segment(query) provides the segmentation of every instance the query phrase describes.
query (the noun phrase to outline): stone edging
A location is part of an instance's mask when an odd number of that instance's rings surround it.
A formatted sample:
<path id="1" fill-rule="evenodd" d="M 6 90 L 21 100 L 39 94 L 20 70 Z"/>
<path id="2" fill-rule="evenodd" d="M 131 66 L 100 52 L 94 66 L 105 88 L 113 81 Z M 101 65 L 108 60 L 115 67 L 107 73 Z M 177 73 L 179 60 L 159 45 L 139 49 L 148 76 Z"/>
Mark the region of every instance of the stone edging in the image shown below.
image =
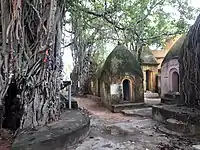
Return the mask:
<path id="1" fill-rule="evenodd" d="M 65 148 L 72 146 L 76 144 L 82 140 L 88 135 L 90 126 L 90 120 L 89 115 L 79 110 L 72 110 L 71 113 L 75 113 L 74 114 L 70 116 L 68 113 L 66 113 L 66 116 L 61 120 L 57 123 L 54 123 L 46 127 L 42 127 L 42 128 L 36 131 L 29 131 L 22 133 L 19 134 L 16 139 L 12 146 L 11 150 L 62 150 Z M 71 116 L 75 116 L 74 118 L 72 117 Z M 27 137 L 30 136 L 30 138 Z"/>

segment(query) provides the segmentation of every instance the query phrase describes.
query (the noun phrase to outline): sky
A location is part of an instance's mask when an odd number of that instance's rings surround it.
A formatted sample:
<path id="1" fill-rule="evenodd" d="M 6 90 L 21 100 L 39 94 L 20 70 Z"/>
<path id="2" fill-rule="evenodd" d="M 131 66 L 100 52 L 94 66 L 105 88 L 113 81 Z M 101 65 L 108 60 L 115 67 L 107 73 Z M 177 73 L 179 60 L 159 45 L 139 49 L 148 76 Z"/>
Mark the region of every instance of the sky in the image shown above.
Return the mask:
<path id="1" fill-rule="evenodd" d="M 66 78 L 70 78 L 69 77 L 71 70 L 68 70 L 66 73 L 66 69 L 69 65 L 72 70 L 73 66 L 73 62 L 72 55 L 70 48 L 68 47 L 69 48 L 65 48 L 64 51 L 63 59 L 64 67 L 64 73 L 66 77 Z M 197 8 L 200 8 L 200 0 L 188 0 L 190 5 Z M 189 23 L 193 24 L 195 20 L 192 22 Z"/>
<path id="2" fill-rule="evenodd" d="M 190 4 L 195 7 L 200 8 L 200 0 L 189 0 Z"/>

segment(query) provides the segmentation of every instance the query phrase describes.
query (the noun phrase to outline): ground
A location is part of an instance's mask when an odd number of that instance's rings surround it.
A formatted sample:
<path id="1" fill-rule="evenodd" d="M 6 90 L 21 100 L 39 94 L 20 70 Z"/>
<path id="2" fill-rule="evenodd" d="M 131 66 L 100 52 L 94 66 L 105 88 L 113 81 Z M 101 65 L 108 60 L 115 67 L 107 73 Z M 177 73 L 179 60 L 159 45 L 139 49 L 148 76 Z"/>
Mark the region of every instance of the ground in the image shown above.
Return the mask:
<path id="1" fill-rule="evenodd" d="M 160 132 L 157 128 L 161 125 L 159 123 L 151 119 L 151 115 L 150 114 L 149 107 L 146 112 L 142 111 L 148 115 L 141 116 L 143 115 L 135 116 L 125 116 L 120 113 L 112 113 L 107 109 L 101 106 L 98 101 L 86 98 L 76 98 L 80 107 L 87 109 L 89 111 L 91 119 L 91 128 L 88 137 L 79 143 L 69 148 L 64 148 L 60 150 L 182 150 L 192 150 L 192 146 L 200 143 L 194 138 L 190 138 L 178 137 L 165 134 Z M 0 137 L 0 145 L 0 150 L 10 150 L 10 144 L 9 140 L 3 140 L 6 139 L 12 139 L 7 131 L 2 131 Z M 143 113 L 139 110 L 139 114 Z"/>
<path id="2" fill-rule="evenodd" d="M 83 107 L 89 111 L 91 115 L 91 128 L 90 132 L 88 136 L 85 140 L 69 149 L 72 150 L 175 150 L 177 149 L 190 150 L 193 144 L 198 144 L 198 141 L 194 138 L 192 139 L 167 135 L 158 131 L 157 128 L 159 126 L 158 122 L 154 121 L 149 117 L 125 116 L 120 113 L 113 113 L 108 110 L 100 105 L 97 101 L 91 99 L 83 98 L 77 98 L 78 103 L 80 107 Z"/>
<path id="3" fill-rule="evenodd" d="M 0 150 L 10 150 L 11 145 L 13 141 L 13 138 L 11 137 L 13 137 L 11 133 L 12 132 L 7 131 L 9 130 L 2 129 L 1 131 L 0 129 Z"/>

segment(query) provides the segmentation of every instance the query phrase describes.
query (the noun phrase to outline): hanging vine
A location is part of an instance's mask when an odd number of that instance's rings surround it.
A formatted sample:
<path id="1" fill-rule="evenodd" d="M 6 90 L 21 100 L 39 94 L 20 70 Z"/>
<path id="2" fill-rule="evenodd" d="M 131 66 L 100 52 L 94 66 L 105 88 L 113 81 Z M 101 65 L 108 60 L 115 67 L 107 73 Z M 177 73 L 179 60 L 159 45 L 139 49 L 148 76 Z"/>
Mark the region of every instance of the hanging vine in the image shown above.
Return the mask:
<path id="1" fill-rule="evenodd" d="M 57 0 L 1 0 L 2 40 L 2 49 L 0 52 L 0 67 L 1 71 L 0 76 L 0 101 L 4 106 L 7 101 L 14 101 L 14 99 L 18 99 L 20 103 L 20 108 L 21 114 L 20 121 L 21 119 L 20 128 L 33 127 L 45 124 L 58 119 L 60 111 L 59 104 L 60 79 L 62 68 L 60 45 L 62 29 L 62 19 L 64 15 L 64 4 Z M 17 92 L 14 98 L 8 99 L 8 91 L 12 84 L 10 83 L 16 83 L 16 88 L 12 90 Z"/>
<path id="2" fill-rule="evenodd" d="M 183 104 L 194 106 L 200 106 L 200 59 L 200 15 L 199 15 L 196 20 L 196 21 L 192 27 L 191 25 L 191 27 L 184 42 L 180 56 L 180 72 L 181 78 L 180 76 L 181 84 L 181 99 Z"/>

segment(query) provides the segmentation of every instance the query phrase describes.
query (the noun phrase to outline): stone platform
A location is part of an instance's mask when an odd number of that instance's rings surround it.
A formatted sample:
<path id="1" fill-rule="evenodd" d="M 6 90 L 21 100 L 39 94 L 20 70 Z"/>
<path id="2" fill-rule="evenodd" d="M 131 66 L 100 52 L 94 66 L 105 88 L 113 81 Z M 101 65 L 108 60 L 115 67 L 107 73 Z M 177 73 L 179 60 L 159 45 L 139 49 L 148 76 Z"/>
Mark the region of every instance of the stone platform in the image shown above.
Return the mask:
<path id="1" fill-rule="evenodd" d="M 148 106 L 144 103 L 122 103 L 124 104 L 119 104 L 111 105 L 109 108 L 112 112 L 117 113 L 121 112 L 122 110 L 129 109 L 136 109 L 150 107 Z"/>
<path id="2" fill-rule="evenodd" d="M 87 135 L 89 131 L 90 123 L 90 119 L 88 115 L 82 111 L 78 110 L 71 110 L 63 113 L 60 120 L 42 127 L 38 127 L 37 130 L 25 130 L 20 132 L 17 136 L 12 146 L 12 150 L 58 150 L 66 148 L 75 144 L 79 142 L 84 139 Z"/>
<path id="3" fill-rule="evenodd" d="M 161 96 L 161 103 L 166 104 L 177 104 L 179 102 L 180 96 L 179 94 L 167 93 L 169 94 L 165 94 L 162 98 Z"/>
<path id="4" fill-rule="evenodd" d="M 146 92 L 144 94 L 144 98 L 159 98 L 159 94 L 158 93 Z"/>
<path id="5" fill-rule="evenodd" d="M 158 105 L 152 107 L 152 115 L 153 119 L 154 119 L 163 123 L 164 123 L 165 127 L 170 130 L 187 135 L 199 135 L 200 133 L 200 110 L 195 108 L 191 108 L 183 106 L 171 105 Z"/>
<path id="6" fill-rule="evenodd" d="M 158 93 L 147 92 L 145 93 L 144 94 L 144 100 L 145 104 L 152 106 L 152 105 L 156 105 L 161 103 L 161 98 L 160 98 Z"/>
<path id="7" fill-rule="evenodd" d="M 129 116 L 135 116 L 146 117 L 151 118 L 152 114 L 152 108 L 151 107 L 147 107 L 147 108 L 132 109 L 127 110 L 123 110 L 121 111 L 124 115 Z"/>

